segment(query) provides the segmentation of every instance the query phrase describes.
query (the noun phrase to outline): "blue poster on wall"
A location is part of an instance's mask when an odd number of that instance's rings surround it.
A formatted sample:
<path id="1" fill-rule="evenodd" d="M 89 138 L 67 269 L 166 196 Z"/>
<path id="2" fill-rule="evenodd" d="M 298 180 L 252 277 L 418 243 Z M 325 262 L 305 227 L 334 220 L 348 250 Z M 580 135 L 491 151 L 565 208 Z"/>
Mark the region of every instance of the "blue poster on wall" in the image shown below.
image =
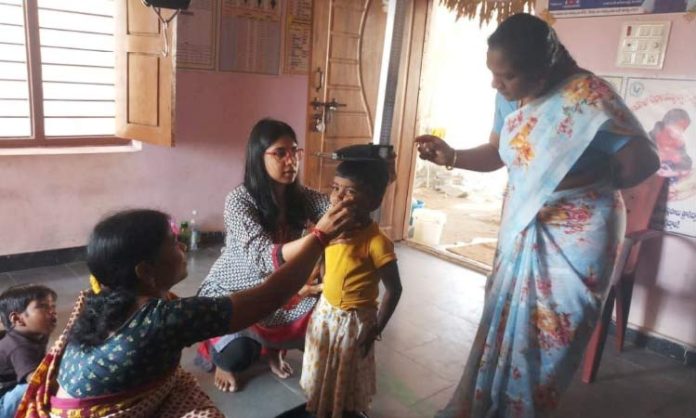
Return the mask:
<path id="1" fill-rule="evenodd" d="M 696 11 L 696 0 L 549 0 L 548 10 L 556 17 L 571 16 L 585 16 L 612 15 L 633 14 L 664 13 L 683 13 L 691 10 Z"/>

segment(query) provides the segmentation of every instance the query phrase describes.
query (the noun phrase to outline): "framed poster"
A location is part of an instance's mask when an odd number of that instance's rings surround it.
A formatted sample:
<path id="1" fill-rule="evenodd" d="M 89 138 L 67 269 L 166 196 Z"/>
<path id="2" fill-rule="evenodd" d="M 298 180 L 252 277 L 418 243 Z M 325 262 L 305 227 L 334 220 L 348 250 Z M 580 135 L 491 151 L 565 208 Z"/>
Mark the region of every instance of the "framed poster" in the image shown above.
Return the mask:
<path id="1" fill-rule="evenodd" d="M 217 62 L 217 52 L 219 0 L 192 0 L 188 9 L 181 12 L 177 19 L 177 51 L 176 60 L 177 68 L 188 69 L 199 69 L 214 70 Z"/>
<path id="2" fill-rule="evenodd" d="M 223 71 L 230 71 L 277 75 L 280 71 L 281 51 L 281 3 L 277 0 L 222 0 L 220 27 L 220 45 L 218 70 Z"/>
<path id="3" fill-rule="evenodd" d="M 288 0 L 287 13 L 285 31 L 285 41 L 283 61 L 283 72 L 287 74 L 308 74 L 310 57 L 312 21 L 312 0 Z"/>
<path id="4" fill-rule="evenodd" d="M 685 13 L 696 8 L 696 0 L 548 0 L 548 10 L 555 17 L 575 17 L 609 15 L 647 14 L 654 13 Z"/>
<path id="5" fill-rule="evenodd" d="M 661 229 L 668 231 L 696 237 L 696 168 L 693 163 L 696 158 L 696 80 L 682 80 L 635 78 L 628 78 L 625 99 L 627 104 L 635 114 L 657 146 L 661 162 L 661 166 L 657 174 L 667 179 L 667 194 L 657 205 L 653 218 Z"/>

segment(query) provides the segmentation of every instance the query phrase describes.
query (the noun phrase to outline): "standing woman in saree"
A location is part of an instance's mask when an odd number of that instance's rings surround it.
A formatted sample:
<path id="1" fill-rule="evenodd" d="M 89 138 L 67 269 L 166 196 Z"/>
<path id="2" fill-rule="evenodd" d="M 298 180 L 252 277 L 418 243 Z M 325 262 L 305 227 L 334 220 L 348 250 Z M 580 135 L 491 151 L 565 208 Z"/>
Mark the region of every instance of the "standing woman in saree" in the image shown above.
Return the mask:
<path id="1" fill-rule="evenodd" d="M 495 417 L 532 418 L 546 416 L 555 409 L 561 393 L 568 385 L 579 363 L 598 316 L 625 227 L 625 211 L 619 190 L 637 185 L 659 169 L 659 159 L 654 146 L 634 116 L 607 82 L 578 66 L 550 27 L 542 20 L 528 14 L 516 14 L 505 20 L 488 39 L 487 64 L 493 76 L 493 87 L 498 91 L 494 127 L 488 143 L 472 149 L 454 150 L 440 138 L 428 135 L 415 138 L 420 157 L 440 165 L 482 172 L 493 171 L 505 166 L 509 175 L 495 260 L 487 283 L 483 314 L 462 378 L 447 406 L 437 416 L 442 418 Z"/>
<path id="2" fill-rule="evenodd" d="M 295 294 L 302 287 L 326 245 L 319 237 L 301 242 L 295 256 L 258 286 L 232 294 L 215 297 L 175 298 L 169 290 L 187 276 L 185 249 L 171 230 L 169 216 L 159 211 L 141 209 L 120 212 L 101 221 L 94 229 L 87 247 L 87 264 L 94 278 L 93 289 L 80 295 L 66 329 L 34 373 L 16 416 L 23 418 L 75 417 L 184 418 L 224 418 L 222 414 L 203 391 L 191 374 L 182 370 L 179 365 L 182 348 L 202 340 L 243 329 L 274 311 Z M 327 239 L 335 238 L 349 218 L 348 211 L 341 203 L 328 210 L 322 230 Z"/>

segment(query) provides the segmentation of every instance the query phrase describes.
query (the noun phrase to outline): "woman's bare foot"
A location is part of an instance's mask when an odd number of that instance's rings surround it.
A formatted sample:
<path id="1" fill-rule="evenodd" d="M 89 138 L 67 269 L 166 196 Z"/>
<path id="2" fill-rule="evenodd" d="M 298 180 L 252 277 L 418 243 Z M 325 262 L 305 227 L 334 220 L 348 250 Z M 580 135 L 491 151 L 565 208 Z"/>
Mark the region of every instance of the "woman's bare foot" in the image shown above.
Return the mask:
<path id="1" fill-rule="evenodd" d="M 215 370 L 214 381 L 215 385 L 220 391 L 225 392 L 236 392 L 238 389 L 238 385 L 235 377 L 233 373 L 223 370 L 216 366 Z"/>
<path id="2" fill-rule="evenodd" d="M 269 350 L 268 358 L 267 360 L 271 369 L 274 374 L 282 379 L 285 379 L 292 375 L 293 371 L 292 367 L 284 360 L 285 354 L 285 350 Z"/>

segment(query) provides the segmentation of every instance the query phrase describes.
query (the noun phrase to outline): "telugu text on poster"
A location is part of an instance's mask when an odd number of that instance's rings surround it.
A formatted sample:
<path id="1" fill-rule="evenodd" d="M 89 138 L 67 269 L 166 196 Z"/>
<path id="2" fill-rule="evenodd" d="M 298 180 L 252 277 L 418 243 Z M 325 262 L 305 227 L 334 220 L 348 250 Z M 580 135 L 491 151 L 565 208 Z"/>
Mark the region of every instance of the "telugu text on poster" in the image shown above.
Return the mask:
<path id="1" fill-rule="evenodd" d="M 247 1 L 243 0 L 223 0 L 220 27 L 220 51 L 219 70 L 268 74 L 278 74 L 280 69 L 281 47 L 281 2 L 277 0 Z"/>
<path id="2" fill-rule="evenodd" d="M 311 32 L 312 0 L 290 0 L 288 4 L 287 17 L 285 33 L 284 63 L 283 68 L 284 73 L 293 74 L 307 74 L 309 70 L 309 66 L 311 46 Z"/>

